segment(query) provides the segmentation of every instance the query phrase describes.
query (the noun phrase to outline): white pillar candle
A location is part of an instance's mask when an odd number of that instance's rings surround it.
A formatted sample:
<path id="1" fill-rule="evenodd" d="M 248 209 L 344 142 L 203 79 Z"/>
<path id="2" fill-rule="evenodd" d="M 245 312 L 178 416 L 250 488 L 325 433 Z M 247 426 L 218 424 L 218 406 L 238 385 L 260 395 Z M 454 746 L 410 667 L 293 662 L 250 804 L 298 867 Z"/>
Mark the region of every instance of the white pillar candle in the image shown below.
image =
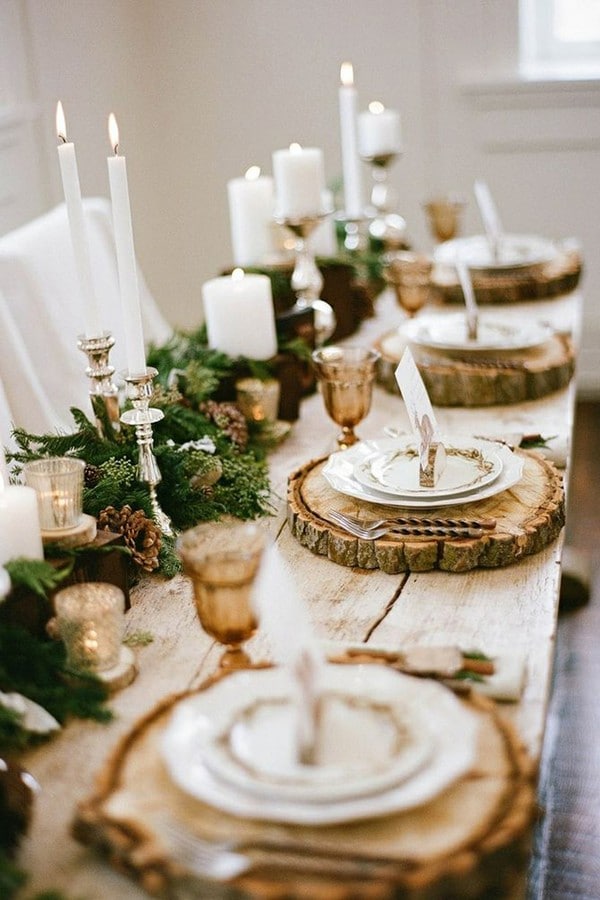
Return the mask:
<path id="1" fill-rule="evenodd" d="M 227 185 L 229 205 L 231 236 L 234 263 L 238 266 L 255 266 L 275 251 L 272 238 L 273 230 L 274 200 L 273 180 L 270 176 L 261 176 L 259 167 L 253 165 L 243 177 L 230 180 Z"/>
<path id="2" fill-rule="evenodd" d="M 273 303 L 270 279 L 264 275 L 244 273 L 241 269 L 234 269 L 232 276 L 223 276 L 207 281 L 202 288 L 204 312 L 209 346 L 233 357 L 242 356 L 252 359 L 265 360 L 275 356 L 277 349 L 277 344 Z"/>
<path id="3" fill-rule="evenodd" d="M 378 101 L 372 101 L 369 105 L 368 110 L 359 114 L 359 150 L 362 157 L 373 158 L 400 153 L 402 148 L 401 137 L 400 115 L 397 110 L 387 109 Z"/>
<path id="4" fill-rule="evenodd" d="M 88 242 L 84 217 L 79 177 L 74 144 L 67 141 L 65 119 L 62 104 L 58 100 L 56 112 L 56 125 L 57 137 L 61 141 L 57 149 L 75 264 L 76 271 L 82 300 L 85 336 L 89 338 L 98 336 L 102 333 L 100 309 L 93 285 Z"/>
<path id="5" fill-rule="evenodd" d="M 119 134 L 115 116 L 111 113 L 109 117 L 109 138 L 115 154 L 108 158 L 108 168 L 112 208 L 113 223 L 122 309 L 123 313 L 127 364 L 130 377 L 145 374 L 146 365 L 134 245 L 125 157 L 118 154 Z"/>
<path id="6" fill-rule="evenodd" d="M 322 212 L 322 194 L 325 188 L 324 164 L 322 151 L 318 148 L 302 148 L 298 143 L 292 143 L 288 149 L 277 150 L 273 154 L 273 172 L 275 184 L 276 206 L 277 217 L 295 219 L 314 216 Z"/>
<path id="7" fill-rule="evenodd" d="M 341 83 L 339 91 L 339 102 L 343 179 L 344 189 L 345 213 L 351 219 L 357 219 L 361 217 L 363 212 L 360 161 L 358 153 L 357 134 L 357 98 L 353 75 L 353 68 L 351 63 L 346 62 L 342 64 L 340 73 Z"/>
<path id="8" fill-rule="evenodd" d="M 24 557 L 34 559 L 43 559 L 43 549 L 39 519 L 37 497 L 34 489 L 23 485 L 11 485 L 4 488 L 4 483 L 0 481 L 0 565 L 18 557 Z"/>

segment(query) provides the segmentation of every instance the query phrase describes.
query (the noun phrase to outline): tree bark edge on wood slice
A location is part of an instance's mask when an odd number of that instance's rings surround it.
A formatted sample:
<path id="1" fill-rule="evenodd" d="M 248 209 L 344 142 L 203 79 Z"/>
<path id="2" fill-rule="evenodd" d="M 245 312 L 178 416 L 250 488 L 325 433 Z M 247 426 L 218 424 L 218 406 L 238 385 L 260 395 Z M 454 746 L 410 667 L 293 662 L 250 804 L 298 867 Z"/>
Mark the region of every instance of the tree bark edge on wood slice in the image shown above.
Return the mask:
<path id="1" fill-rule="evenodd" d="M 565 507 L 562 477 L 554 465 L 535 452 L 518 450 L 524 461 L 523 477 L 516 485 L 490 498 L 461 506 L 445 507 L 432 514 L 452 518 L 490 517 L 496 519 L 496 528 L 475 538 L 423 537 L 391 538 L 387 536 L 374 540 L 357 539 L 327 518 L 328 510 L 362 516 L 366 519 L 416 512 L 362 501 L 342 494 L 331 488 L 322 474 L 327 457 L 310 461 L 291 473 L 288 480 L 287 519 L 291 532 L 301 545 L 317 555 L 321 555 L 340 565 L 368 569 L 379 569 L 389 574 L 430 571 L 436 569 L 459 573 L 478 568 L 504 567 L 545 548 L 557 538 L 565 522 Z"/>

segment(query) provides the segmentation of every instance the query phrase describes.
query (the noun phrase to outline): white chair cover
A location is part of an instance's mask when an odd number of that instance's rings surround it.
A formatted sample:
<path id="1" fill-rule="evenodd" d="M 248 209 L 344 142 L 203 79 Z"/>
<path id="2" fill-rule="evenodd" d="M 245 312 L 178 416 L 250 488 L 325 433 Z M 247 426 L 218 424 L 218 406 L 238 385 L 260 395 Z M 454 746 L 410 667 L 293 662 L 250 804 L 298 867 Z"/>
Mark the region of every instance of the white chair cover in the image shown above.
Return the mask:
<path id="1" fill-rule="evenodd" d="M 14 424 L 35 433 L 73 430 L 69 408 L 75 406 L 91 415 L 88 380 L 85 375 L 86 357 L 77 347 L 77 337 L 84 332 L 84 318 L 65 206 L 61 204 L 47 214 L 0 238 L 0 437 L 4 446 L 12 446 L 10 431 Z M 111 331 L 116 341 L 110 357 L 118 375 L 126 367 L 124 338 L 110 205 L 105 198 L 88 198 L 83 201 L 94 285 L 102 312 L 102 328 Z M 145 342 L 162 344 L 173 332 L 150 294 L 142 274 L 138 273 Z"/>

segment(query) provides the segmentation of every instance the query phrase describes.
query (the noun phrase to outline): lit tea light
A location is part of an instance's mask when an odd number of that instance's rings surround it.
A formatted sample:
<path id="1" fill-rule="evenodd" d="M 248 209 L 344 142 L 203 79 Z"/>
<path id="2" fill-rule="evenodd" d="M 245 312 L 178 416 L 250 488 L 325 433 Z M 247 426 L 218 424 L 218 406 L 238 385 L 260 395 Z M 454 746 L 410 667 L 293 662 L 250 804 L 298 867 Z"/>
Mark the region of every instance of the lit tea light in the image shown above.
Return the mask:
<path id="1" fill-rule="evenodd" d="M 39 510 L 40 524 L 42 532 L 55 532 L 78 528 L 82 518 L 83 472 L 85 464 L 82 460 L 70 457 L 56 457 L 36 460 L 26 464 L 24 471 L 26 484 L 36 492 Z"/>
<path id="2" fill-rule="evenodd" d="M 122 590 L 114 585 L 98 581 L 72 585 L 57 592 L 54 599 L 58 632 L 65 645 L 68 665 L 75 670 L 103 672 L 113 668 L 119 664 L 124 626 L 124 596 Z"/>

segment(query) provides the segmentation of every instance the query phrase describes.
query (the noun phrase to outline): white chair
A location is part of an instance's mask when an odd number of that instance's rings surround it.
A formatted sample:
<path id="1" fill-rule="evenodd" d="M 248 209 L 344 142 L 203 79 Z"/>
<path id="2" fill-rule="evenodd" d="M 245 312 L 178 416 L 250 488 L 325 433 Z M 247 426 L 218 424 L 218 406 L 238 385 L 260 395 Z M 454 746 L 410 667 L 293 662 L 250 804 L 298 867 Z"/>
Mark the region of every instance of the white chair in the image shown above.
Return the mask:
<path id="1" fill-rule="evenodd" d="M 91 414 L 88 380 L 85 375 L 86 357 L 77 347 L 77 337 L 84 332 L 84 317 L 65 206 L 61 204 L 43 216 L 0 238 L 0 438 L 4 445 L 11 445 L 9 422 L 35 433 L 73 430 L 69 408 L 75 406 Z M 119 374 L 126 367 L 124 338 L 110 205 L 105 198 L 90 198 L 83 201 L 94 285 L 102 311 L 102 328 L 110 330 L 117 342 L 111 353 L 111 363 Z M 164 343 L 173 331 L 160 312 L 145 283 L 142 274 L 138 272 L 144 334 L 147 343 Z"/>

